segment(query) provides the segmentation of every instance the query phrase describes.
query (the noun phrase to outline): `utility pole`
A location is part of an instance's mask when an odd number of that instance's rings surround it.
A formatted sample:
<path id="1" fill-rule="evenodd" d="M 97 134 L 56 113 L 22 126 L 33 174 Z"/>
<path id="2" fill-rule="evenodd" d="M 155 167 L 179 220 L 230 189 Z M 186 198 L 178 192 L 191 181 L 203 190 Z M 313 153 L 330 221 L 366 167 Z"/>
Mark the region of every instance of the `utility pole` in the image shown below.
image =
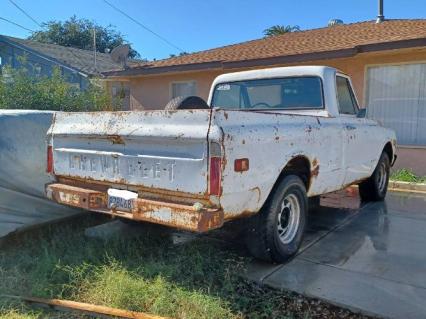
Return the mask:
<path id="1" fill-rule="evenodd" d="M 94 67 L 96 74 L 97 72 L 97 61 L 96 44 L 96 30 L 94 27 L 93 32 L 93 42 L 94 58 Z"/>

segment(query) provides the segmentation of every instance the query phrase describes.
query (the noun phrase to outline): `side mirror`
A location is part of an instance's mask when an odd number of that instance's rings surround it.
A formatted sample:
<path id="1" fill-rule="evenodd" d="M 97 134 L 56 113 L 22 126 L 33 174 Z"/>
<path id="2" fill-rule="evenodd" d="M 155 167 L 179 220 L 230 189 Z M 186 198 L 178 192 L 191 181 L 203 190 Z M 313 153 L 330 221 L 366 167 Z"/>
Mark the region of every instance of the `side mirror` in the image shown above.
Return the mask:
<path id="1" fill-rule="evenodd" d="M 364 118 L 366 117 L 366 113 L 367 109 L 365 108 L 360 108 L 357 114 L 357 118 Z"/>

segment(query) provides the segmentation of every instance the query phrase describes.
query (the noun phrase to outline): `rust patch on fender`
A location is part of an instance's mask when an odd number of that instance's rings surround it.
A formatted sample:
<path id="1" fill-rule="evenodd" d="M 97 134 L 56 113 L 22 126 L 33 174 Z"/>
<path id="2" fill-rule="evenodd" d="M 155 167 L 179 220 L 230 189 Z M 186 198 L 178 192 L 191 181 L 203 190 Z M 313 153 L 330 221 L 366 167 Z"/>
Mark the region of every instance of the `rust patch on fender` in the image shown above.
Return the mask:
<path id="1" fill-rule="evenodd" d="M 313 177 L 317 177 L 319 173 L 319 169 L 320 167 L 319 165 L 315 167 L 311 172 L 311 176 Z"/>
<path id="2" fill-rule="evenodd" d="M 120 136 L 118 135 L 107 135 L 107 139 L 111 141 L 114 144 L 120 144 L 125 145 L 124 139 Z"/>
<path id="3" fill-rule="evenodd" d="M 222 226 L 224 222 L 224 215 L 221 211 L 218 215 L 216 212 L 206 211 L 199 215 L 201 216 L 198 221 L 198 225 L 197 230 L 199 232 L 204 232 L 209 230 L 212 229 L 218 228 Z"/>
<path id="4" fill-rule="evenodd" d="M 319 166 L 318 161 L 315 157 L 312 162 L 312 165 L 313 169 L 311 171 L 311 177 L 317 177 L 319 173 L 320 164 Z"/>
<path id="5" fill-rule="evenodd" d="M 224 220 L 227 221 L 243 218 L 246 218 L 258 213 L 258 211 L 256 211 L 244 210 L 243 212 L 236 214 L 228 212 L 225 212 L 224 215 Z"/>
<path id="6" fill-rule="evenodd" d="M 256 191 L 258 195 L 257 203 L 258 202 L 259 202 L 261 198 L 261 191 L 259 187 L 257 186 L 252 188 L 251 187 L 250 191 Z"/>

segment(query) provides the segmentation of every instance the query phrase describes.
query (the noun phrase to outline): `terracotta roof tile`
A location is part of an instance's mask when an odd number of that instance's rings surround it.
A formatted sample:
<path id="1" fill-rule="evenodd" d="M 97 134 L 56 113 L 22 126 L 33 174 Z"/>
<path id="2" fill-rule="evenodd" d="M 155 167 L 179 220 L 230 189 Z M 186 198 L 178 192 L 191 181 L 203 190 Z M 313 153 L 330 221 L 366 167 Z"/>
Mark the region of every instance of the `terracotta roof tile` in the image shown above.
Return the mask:
<path id="1" fill-rule="evenodd" d="M 134 69 L 150 69 L 217 62 L 221 63 L 262 59 L 278 57 L 352 49 L 361 46 L 405 40 L 426 39 L 426 18 L 416 20 L 387 20 L 381 23 L 371 21 L 340 25 L 284 34 L 277 36 L 259 39 L 212 49 L 182 56 L 135 65 L 130 68 Z"/>

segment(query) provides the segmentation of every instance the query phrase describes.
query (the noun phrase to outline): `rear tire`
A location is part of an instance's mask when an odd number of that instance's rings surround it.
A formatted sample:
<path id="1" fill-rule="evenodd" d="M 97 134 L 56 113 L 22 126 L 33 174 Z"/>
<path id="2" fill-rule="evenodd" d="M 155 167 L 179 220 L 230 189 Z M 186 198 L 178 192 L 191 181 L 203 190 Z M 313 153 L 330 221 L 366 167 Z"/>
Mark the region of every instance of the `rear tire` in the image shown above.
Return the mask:
<path id="1" fill-rule="evenodd" d="M 178 96 L 169 101 L 165 107 L 165 110 L 171 111 L 174 110 L 179 110 L 200 109 L 208 109 L 209 107 L 205 101 L 201 98 L 197 96 L 188 96 L 186 97 L 182 96 Z"/>
<path id="2" fill-rule="evenodd" d="M 320 202 L 321 196 L 318 195 L 318 196 L 309 197 L 308 200 L 309 208 L 309 212 L 312 213 L 319 209 L 320 205 Z"/>
<path id="3" fill-rule="evenodd" d="M 390 160 L 388 154 L 385 152 L 383 152 L 375 169 L 371 177 L 364 181 L 359 184 L 359 191 L 362 202 L 381 201 L 385 198 L 387 191 L 389 179 L 390 171 Z"/>
<path id="4" fill-rule="evenodd" d="M 295 255 L 301 245 L 305 228 L 308 203 L 305 186 L 302 180 L 298 176 L 292 175 L 288 175 L 281 180 L 260 212 L 251 218 L 249 227 L 246 234 L 246 243 L 249 250 L 253 256 L 261 260 L 270 261 L 281 263 Z"/>

